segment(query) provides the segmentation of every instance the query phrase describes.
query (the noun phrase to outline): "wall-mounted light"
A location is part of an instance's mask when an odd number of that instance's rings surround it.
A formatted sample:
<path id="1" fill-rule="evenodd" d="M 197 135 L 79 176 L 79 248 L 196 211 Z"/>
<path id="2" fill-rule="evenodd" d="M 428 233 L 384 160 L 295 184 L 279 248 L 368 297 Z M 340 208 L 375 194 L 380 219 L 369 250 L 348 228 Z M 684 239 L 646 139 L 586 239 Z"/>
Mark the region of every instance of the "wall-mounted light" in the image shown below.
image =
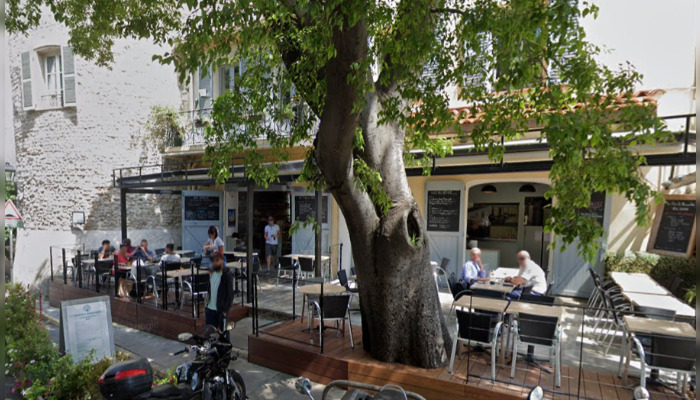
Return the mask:
<path id="1" fill-rule="evenodd" d="M 486 184 L 488 185 L 483 186 L 481 190 L 482 193 L 497 193 L 497 190 L 495 186 L 490 184 Z"/>
<path id="2" fill-rule="evenodd" d="M 536 192 L 536 188 L 531 184 L 525 184 L 520 187 L 519 192 L 526 193 L 532 193 Z"/>
<path id="3" fill-rule="evenodd" d="M 85 224 L 85 213 L 82 211 L 76 211 L 72 212 L 72 219 L 71 217 L 72 224 L 76 225 L 80 225 Z"/>
<path id="4" fill-rule="evenodd" d="M 14 182 L 14 178 L 16 170 L 14 166 L 8 162 L 5 162 L 5 170 L 6 182 Z"/>

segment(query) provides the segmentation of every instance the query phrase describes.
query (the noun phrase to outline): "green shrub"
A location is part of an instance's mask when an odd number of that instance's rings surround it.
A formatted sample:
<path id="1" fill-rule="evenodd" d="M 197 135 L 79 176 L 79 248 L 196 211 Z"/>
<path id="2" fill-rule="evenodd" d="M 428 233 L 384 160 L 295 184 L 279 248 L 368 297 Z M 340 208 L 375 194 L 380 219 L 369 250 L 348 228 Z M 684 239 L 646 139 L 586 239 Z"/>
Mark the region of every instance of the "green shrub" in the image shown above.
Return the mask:
<path id="1" fill-rule="evenodd" d="M 606 274 L 616 272 L 644 273 L 648 274 L 655 280 L 667 288 L 671 287 L 675 278 L 678 277 L 683 280 L 680 285 L 673 294 L 680 298 L 684 298 L 686 291 L 694 287 L 696 280 L 696 258 L 685 259 L 687 258 L 665 256 L 643 252 L 628 252 L 624 253 L 608 253 L 605 258 L 605 266 Z"/>
<path id="2" fill-rule="evenodd" d="M 36 295 L 22 285 L 16 284 L 8 287 L 5 300 L 6 314 L 6 357 L 5 374 L 14 378 L 13 392 L 20 392 L 24 398 L 31 400 L 68 399 L 101 399 L 97 383 L 98 379 L 112 361 L 106 358 L 93 364 L 93 356 L 88 357 L 75 364 L 70 355 L 60 356 L 56 344 L 51 341 L 49 334 L 35 308 Z"/>

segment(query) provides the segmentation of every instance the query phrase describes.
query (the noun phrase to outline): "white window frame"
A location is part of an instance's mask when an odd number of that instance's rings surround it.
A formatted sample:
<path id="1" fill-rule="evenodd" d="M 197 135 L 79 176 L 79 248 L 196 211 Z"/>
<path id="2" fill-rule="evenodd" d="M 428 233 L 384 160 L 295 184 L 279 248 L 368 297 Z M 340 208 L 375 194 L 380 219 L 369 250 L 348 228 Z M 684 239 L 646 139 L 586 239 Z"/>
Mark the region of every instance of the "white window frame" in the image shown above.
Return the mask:
<path id="1" fill-rule="evenodd" d="M 53 52 L 45 55 L 43 55 L 44 67 L 43 73 L 44 78 L 44 82 L 48 95 L 63 95 L 63 72 L 61 55 L 59 47 L 57 53 L 53 54 Z M 53 72 L 49 72 L 49 59 L 54 59 L 55 66 L 56 70 Z M 53 75 L 54 79 L 55 87 L 53 88 L 49 86 L 50 75 Z"/>

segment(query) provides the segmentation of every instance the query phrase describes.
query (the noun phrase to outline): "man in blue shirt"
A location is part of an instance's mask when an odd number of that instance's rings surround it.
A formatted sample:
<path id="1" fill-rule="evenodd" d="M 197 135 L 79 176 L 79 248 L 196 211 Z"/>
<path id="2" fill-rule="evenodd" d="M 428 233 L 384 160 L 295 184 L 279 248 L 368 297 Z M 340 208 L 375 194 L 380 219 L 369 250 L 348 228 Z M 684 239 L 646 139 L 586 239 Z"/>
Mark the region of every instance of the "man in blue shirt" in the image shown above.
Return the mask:
<path id="1" fill-rule="evenodd" d="M 470 250 L 470 258 L 464 265 L 461 274 L 459 283 L 461 284 L 463 290 L 469 289 L 470 286 L 477 281 L 482 282 L 488 281 L 488 279 L 484 270 L 481 258 L 481 250 L 475 247 Z"/>
<path id="2" fill-rule="evenodd" d="M 148 243 L 146 239 L 141 240 L 140 246 L 132 253 L 133 258 L 142 260 L 140 261 L 144 261 L 153 262 L 153 252 L 148 249 Z"/>

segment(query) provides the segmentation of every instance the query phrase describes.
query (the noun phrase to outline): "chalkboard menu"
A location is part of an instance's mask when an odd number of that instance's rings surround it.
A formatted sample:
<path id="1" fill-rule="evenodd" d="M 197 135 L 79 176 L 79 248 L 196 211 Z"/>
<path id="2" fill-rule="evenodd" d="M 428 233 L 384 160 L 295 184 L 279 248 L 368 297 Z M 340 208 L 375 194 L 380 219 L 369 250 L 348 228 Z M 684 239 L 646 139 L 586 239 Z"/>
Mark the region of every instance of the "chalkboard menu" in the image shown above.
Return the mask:
<path id="1" fill-rule="evenodd" d="M 670 195 L 665 197 L 665 202 L 659 206 L 655 218 L 649 245 L 648 251 L 667 255 L 688 256 L 692 255 L 696 226 L 695 222 L 696 208 L 696 203 L 693 196 L 681 195 Z"/>
<path id="2" fill-rule="evenodd" d="M 193 221 L 219 221 L 220 200 L 219 196 L 185 196 L 185 219 Z"/>
<path id="3" fill-rule="evenodd" d="M 301 222 L 305 222 L 309 216 L 315 219 L 316 217 L 316 196 L 295 196 L 295 219 Z M 322 210 L 321 214 L 322 218 L 322 223 L 328 223 L 328 197 L 324 196 L 322 198 Z"/>
<path id="4" fill-rule="evenodd" d="M 460 202 L 461 190 L 430 190 L 427 196 L 427 230 L 432 231 L 455 232 L 459 232 L 460 216 Z"/>

